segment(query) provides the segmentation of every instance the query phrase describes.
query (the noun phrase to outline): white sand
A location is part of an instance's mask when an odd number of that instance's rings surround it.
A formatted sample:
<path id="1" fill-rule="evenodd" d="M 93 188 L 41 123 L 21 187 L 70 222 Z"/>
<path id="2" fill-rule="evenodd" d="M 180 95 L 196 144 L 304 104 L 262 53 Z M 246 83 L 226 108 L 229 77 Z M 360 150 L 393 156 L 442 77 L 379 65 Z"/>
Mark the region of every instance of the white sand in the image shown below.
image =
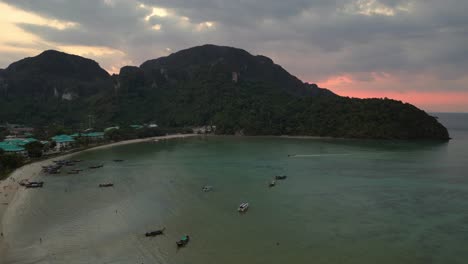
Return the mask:
<path id="1" fill-rule="evenodd" d="M 19 168 L 9 175 L 11 176 L 0 182 L 0 222 L 1 220 L 0 231 L 3 234 L 0 237 L 0 263 L 2 263 L 2 256 L 9 245 L 4 241 L 3 232 L 4 228 L 3 223 L 3 218 L 6 211 L 15 201 L 15 195 L 17 191 L 21 191 L 22 187 L 18 184 L 21 180 L 26 179 L 32 180 L 40 174 L 43 166 L 51 164 L 53 160 L 62 159 L 67 159 L 73 156 L 84 152 L 124 145 L 145 142 L 190 137 L 196 136 L 196 134 L 175 134 L 177 135 L 172 135 L 148 138 L 140 139 L 136 139 L 117 142 L 95 147 L 80 151 L 59 156 L 29 164 Z"/>

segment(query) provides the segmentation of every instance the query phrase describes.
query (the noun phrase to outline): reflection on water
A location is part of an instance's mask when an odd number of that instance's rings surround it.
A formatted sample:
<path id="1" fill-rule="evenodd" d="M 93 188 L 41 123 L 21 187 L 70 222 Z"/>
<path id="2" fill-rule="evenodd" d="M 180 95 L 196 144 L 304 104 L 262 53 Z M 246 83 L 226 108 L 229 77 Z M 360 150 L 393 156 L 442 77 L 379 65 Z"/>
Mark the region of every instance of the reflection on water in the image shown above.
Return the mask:
<path id="1" fill-rule="evenodd" d="M 465 263 L 468 258 L 468 212 L 466 208 L 468 198 L 467 153 L 468 140 L 451 134 L 455 139 L 447 143 L 390 141 L 333 140 L 267 138 L 242 138 L 222 137 L 186 139 L 119 147 L 82 154 L 76 158 L 86 160 L 80 167 L 87 168 L 90 164 L 105 163 L 104 168 L 73 175 L 41 176 L 46 183 L 44 189 L 21 191 L 14 209 L 8 211 L 4 221 L 6 238 L 11 247 L 4 259 L 8 263 L 270 263 Z M 185 233 L 192 238 L 186 248 L 177 250 L 175 243 Z M 289 178 L 268 189 L 268 182 L 276 174 L 286 174 Z M 147 239 L 143 233 L 165 227 L 165 235 Z M 252 205 L 247 214 L 239 215 L 236 208 L 244 200 Z M 113 182 L 114 188 L 97 188 L 98 183 Z M 214 186 L 213 192 L 202 192 L 201 187 L 208 184 Z M 468 130 L 457 130 L 455 134 L 462 135 Z M 121 163 L 111 162 L 117 158 L 126 160 Z"/>

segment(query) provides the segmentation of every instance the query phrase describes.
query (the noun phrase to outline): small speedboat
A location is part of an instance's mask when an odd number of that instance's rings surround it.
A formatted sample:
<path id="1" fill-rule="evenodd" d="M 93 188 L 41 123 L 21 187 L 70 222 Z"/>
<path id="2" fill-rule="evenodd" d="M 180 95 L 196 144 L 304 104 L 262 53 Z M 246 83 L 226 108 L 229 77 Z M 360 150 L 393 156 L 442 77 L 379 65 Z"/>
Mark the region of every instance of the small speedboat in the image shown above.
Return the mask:
<path id="1" fill-rule="evenodd" d="M 165 229 L 164 227 L 163 229 L 149 232 L 145 233 L 145 236 L 148 237 L 154 237 L 160 235 L 162 235 Z"/>
<path id="2" fill-rule="evenodd" d="M 269 184 L 269 187 L 274 187 L 276 184 L 276 180 L 272 180 Z"/>
<path id="3" fill-rule="evenodd" d="M 203 192 L 209 192 L 214 188 L 211 186 L 207 185 L 202 188 Z"/>
<path id="4" fill-rule="evenodd" d="M 285 175 L 278 175 L 280 176 L 275 176 L 275 179 L 278 180 L 284 180 L 288 177 Z"/>
<path id="5" fill-rule="evenodd" d="M 249 207 L 249 203 L 243 203 L 239 205 L 238 210 L 240 212 L 245 212 L 247 211 Z"/>
<path id="6" fill-rule="evenodd" d="M 100 189 L 101 188 L 106 187 L 112 187 L 115 185 L 112 183 L 102 183 L 104 184 L 99 184 Z"/>
<path id="7" fill-rule="evenodd" d="M 178 241 L 176 243 L 179 248 L 182 247 L 186 246 L 188 243 L 190 239 L 191 238 L 187 235 L 184 236 Z"/>

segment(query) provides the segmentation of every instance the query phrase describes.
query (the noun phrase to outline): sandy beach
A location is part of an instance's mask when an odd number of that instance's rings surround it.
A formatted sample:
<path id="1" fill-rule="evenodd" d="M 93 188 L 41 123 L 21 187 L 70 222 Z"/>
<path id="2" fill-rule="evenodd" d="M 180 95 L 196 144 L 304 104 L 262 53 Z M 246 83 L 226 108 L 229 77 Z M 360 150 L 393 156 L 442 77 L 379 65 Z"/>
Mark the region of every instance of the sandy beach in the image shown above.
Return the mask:
<path id="1" fill-rule="evenodd" d="M 80 151 L 66 154 L 59 156 L 55 156 L 52 158 L 28 164 L 19 168 L 9 175 L 9 177 L 0 182 L 0 218 L 1 222 L 0 229 L 1 234 L 0 239 L 0 263 L 2 263 L 2 257 L 3 253 L 8 246 L 4 241 L 3 232 L 4 228 L 3 223 L 3 218 L 6 211 L 15 201 L 16 193 L 22 190 L 21 186 L 19 184 L 20 181 L 26 179 L 32 180 L 40 174 L 43 165 L 49 165 L 53 160 L 62 159 L 67 159 L 80 153 L 113 147 L 144 142 L 151 142 L 179 138 L 192 137 L 197 135 L 195 134 L 175 134 L 177 135 L 172 135 L 139 139 L 127 140 L 94 147 Z"/>

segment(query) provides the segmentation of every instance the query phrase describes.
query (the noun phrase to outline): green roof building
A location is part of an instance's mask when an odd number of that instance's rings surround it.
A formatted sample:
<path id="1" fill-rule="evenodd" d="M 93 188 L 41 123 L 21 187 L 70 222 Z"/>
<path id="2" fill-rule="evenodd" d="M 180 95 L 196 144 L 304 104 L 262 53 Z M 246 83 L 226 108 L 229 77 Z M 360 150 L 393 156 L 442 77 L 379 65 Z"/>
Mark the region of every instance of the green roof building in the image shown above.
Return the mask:
<path id="1" fill-rule="evenodd" d="M 14 144 L 12 144 L 5 142 L 0 142 L 0 149 L 7 153 L 16 153 L 25 152 L 25 148 L 19 146 Z"/>
<path id="2" fill-rule="evenodd" d="M 7 139 L 4 141 L 5 143 L 14 145 L 22 147 L 28 144 L 29 143 L 38 141 L 37 139 L 31 138 L 13 138 L 11 139 Z"/>
<path id="3" fill-rule="evenodd" d="M 62 151 L 71 147 L 71 146 L 75 141 L 75 140 L 72 136 L 66 135 L 59 135 L 52 137 L 52 141 L 56 142 L 56 144 L 55 149 L 58 151 Z"/>
<path id="4" fill-rule="evenodd" d="M 108 132 L 113 130 L 117 130 L 121 128 L 118 126 L 114 126 L 116 127 L 109 127 L 105 129 L 104 128 L 104 132 Z"/>
<path id="5" fill-rule="evenodd" d="M 90 133 L 84 135 L 84 136 L 92 138 L 103 138 L 105 133 L 103 132 L 92 132 Z"/>
<path id="6" fill-rule="evenodd" d="M 52 140 L 56 142 L 57 143 L 71 143 L 75 142 L 75 140 L 72 136 L 66 135 L 59 135 L 52 137 Z"/>

